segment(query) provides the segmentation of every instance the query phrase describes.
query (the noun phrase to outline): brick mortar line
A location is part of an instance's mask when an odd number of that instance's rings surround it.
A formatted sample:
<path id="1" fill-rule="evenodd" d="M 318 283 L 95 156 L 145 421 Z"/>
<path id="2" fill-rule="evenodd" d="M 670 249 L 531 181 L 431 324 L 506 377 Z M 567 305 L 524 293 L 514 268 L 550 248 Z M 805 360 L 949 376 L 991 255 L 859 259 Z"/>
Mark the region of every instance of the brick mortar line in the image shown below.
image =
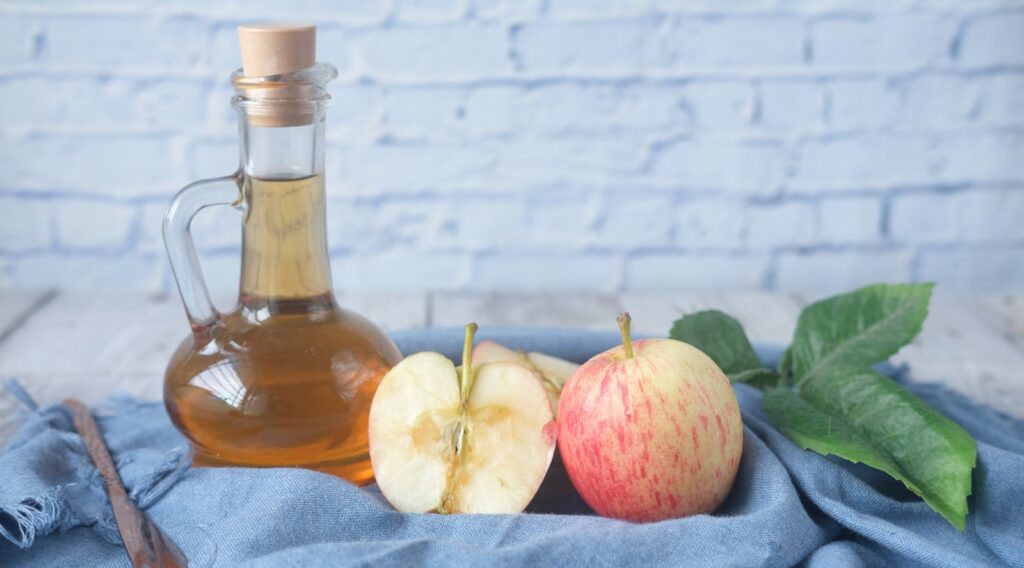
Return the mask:
<path id="1" fill-rule="evenodd" d="M 313 12 L 318 24 L 349 26 L 359 29 L 372 26 L 399 29 L 407 27 L 445 27 L 460 23 L 498 24 L 509 23 L 531 24 L 549 22 L 564 24 L 625 23 L 670 20 L 679 18 L 698 19 L 710 22 L 737 20 L 793 19 L 814 21 L 839 19 L 880 20 L 891 17 L 927 15 L 953 18 L 962 17 L 994 16 L 1019 13 L 1023 10 L 1019 4 L 1004 1 L 973 4 L 950 2 L 937 6 L 924 5 L 914 2 L 895 3 L 877 8 L 798 6 L 767 8 L 756 7 L 727 10 L 702 7 L 673 9 L 656 8 L 652 9 L 613 11 L 597 14 L 571 10 L 553 14 L 546 5 L 525 17 L 479 17 L 470 6 L 461 6 L 452 11 L 437 10 L 437 16 L 402 16 L 400 9 L 390 2 L 381 2 L 376 13 L 353 17 L 337 17 L 338 11 L 325 8 Z M 20 2 L 0 2 L 0 13 L 35 16 L 142 16 L 150 18 L 198 18 L 210 25 L 236 22 L 240 19 L 237 15 L 238 5 L 208 7 L 162 6 L 158 3 L 144 3 L 129 5 L 80 5 L 69 4 L 57 7 L 36 6 Z M 281 14 L 282 9 L 249 8 L 254 18 L 266 14 Z"/>
<path id="2" fill-rule="evenodd" d="M 436 74 L 422 73 L 423 77 L 414 77 L 415 73 L 348 73 L 342 70 L 334 84 L 344 86 L 451 87 L 486 87 L 573 83 L 667 84 L 700 81 L 802 80 L 831 81 L 866 80 L 899 81 L 931 76 L 988 77 L 1003 75 L 1024 74 L 1024 64 L 1006 63 L 997 65 L 963 66 L 952 64 L 945 66 L 928 66 L 880 71 L 871 67 L 835 67 L 824 69 L 812 66 L 754 66 L 729 69 L 718 66 L 700 68 L 639 72 L 625 71 L 597 72 L 566 69 L 556 72 L 503 72 L 481 77 L 477 74 L 454 74 L 448 78 L 428 77 Z M 92 79 L 101 76 L 117 80 L 138 79 L 150 80 L 165 79 L 215 81 L 229 87 L 230 70 L 199 67 L 162 68 L 158 71 L 146 65 L 97 66 L 80 65 L 72 66 L 50 65 L 43 63 L 39 65 L 0 65 L 0 78 L 42 77 L 47 78 Z"/>
<path id="3" fill-rule="evenodd" d="M 442 137 L 423 136 L 394 138 L 382 141 L 374 137 L 391 133 L 391 128 L 376 126 L 368 131 L 366 138 L 345 137 L 339 134 L 327 140 L 327 146 L 339 149 L 398 148 L 443 148 L 458 149 L 478 147 L 479 143 L 490 144 L 564 141 L 568 142 L 593 141 L 593 134 L 631 134 L 639 137 L 652 136 L 648 144 L 663 147 L 686 141 L 723 142 L 756 147 L 775 144 L 781 147 L 791 143 L 795 149 L 805 144 L 894 135 L 909 138 L 943 137 L 950 139 L 970 137 L 986 134 L 1016 135 L 1024 134 L 1024 116 L 1020 122 L 977 122 L 966 118 L 962 124 L 941 124 L 937 126 L 905 124 L 898 124 L 893 127 L 843 128 L 812 128 L 794 131 L 751 123 L 745 128 L 722 128 L 673 126 L 663 130 L 650 127 L 604 126 L 595 125 L 594 129 L 580 128 L 522 130 L 499 134 L 477 134 L 460 132 L 457 128 Z M 0 142 L 12 142 L 32 138 L 58 138 L 63 141 L 127 138 L 181 139 L 190 145 L 209 143 L 232 144 L 236 139 L 223 135 L 235 123 L 218 123 L 218 130 L 185 129 L 154 125 L 148 129 L 141 123 L 122 127 L 97 127 L 87 124 L 66 128 L 49 124 L 30 126 L 0 126 Z M 598 143 L 609 143 L 613 140 L 598 140 Z M 370 143 L 345 143 L 354 140 Z"/>
<path id="4" fill-rule="evenodd" d="M 751 247 L 724 248 L 720 247 L 688 247 L 676 245 L 646 246 L 619 248 L 587 246 L 562 248 L 552 251 L 550 247 L 536 248 L 461 248 L 452 246 L 420 247 L 399 246 L 383 250 L 337 247 L 327 250 L 332 258 L 383 256 L 394 254 L 436 254 L 471 256 L 475 259 L 508 257 L 515 258 L 555 259 L 579 256 L 594 259 L 622 259 L 627 261 L 645 257 L 676 256 L 743 259 L 756 259 L 779 254 L 794 254 L 800 256 L 819 254 L 929 253 L 934 252 L 1018 252 L 1024 238 L 1002 240 L 923 242 L 900 240 L 892 241 L 884 240 L 874 243 L 822 243 L 777 245 L 763 248 Z M 27 250 L 0 250 L 0 254 L 11 260 L 30 259 L 46 256 L 102 259 L 133 258 L 147 261 L 164 259 L 163 246 L 148 250 L 136 248 L 138 243 L 132 243 L 125 247 L 41 248 Z M 231 257 L 240 254 L 237 246 L 197 248 L 200 254 L 216 258 Z"/>
<path id="5" fill-rule="evenodd" d="M 664 182 L 660 179 L 647 182 L 630 179 L 628 189 L 611 189 L 610 191 L 630 191 L 638 189 L 657 191 L 659 196 L 680 196 L 687 202 L 738 202 L 754 205 L 767 205 L 777 202 L 809 202 L 862 197 L 871 198 L 923 194 L 950 194 L 978 189 L 986 191 L 1020 191 L 1024 183 L 1023 178 L 1017 179 L 954 182 L 936 181 L 930 184 L 908 184 L 865 188 L 863 184 L 846 188 L 813 189 L 795 189 L 784 187 L 777 190 L 757 192 L 745 192 L 723 187 L 685 186 Z M 524 189 L 522 184 L 508 183 L 509 187 L 500 191 L 489 190 L 481 195 L 477 186 L 466 186 L 445 190 L 406 190 L 385 188 L 355 193 L 341 188 L 329 189 L 331 203 L 338 199 L 358 201 L 378 200 L 389 203 L 401 201 L 432 199 L 449 199 L 456 201 L 466 197 L 488 200 L 495 198 L 544 196 L 550 192 L 548 186 Z M 30 188 L 0 188 L 0 196 L 43 201 L 55 201 L 64 198 L 131 204 L 149 204 L 163 196 L 169 197 L 188 181 L 169 186 L 167 190 L 154 193 L 109 194 L 75 189 L 56 192 L 48 187 Z M 593 186 L 589 192 L 585 187 L 571 195 L 582 196 L 609 190 Z M 553 182 L 545 185 L 557 185 L 561 187 L 566 184 Z M 118 187 L 136 187 L 132 184 Z M 101 187 L 112 187 L 109 183 Z"/>

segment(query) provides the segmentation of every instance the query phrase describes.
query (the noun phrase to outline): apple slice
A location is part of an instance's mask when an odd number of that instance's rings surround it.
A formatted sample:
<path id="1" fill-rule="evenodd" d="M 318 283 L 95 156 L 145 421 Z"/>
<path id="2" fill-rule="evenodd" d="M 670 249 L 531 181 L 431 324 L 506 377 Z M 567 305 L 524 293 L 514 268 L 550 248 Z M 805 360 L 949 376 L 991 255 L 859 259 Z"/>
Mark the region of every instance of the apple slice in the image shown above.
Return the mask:
<path id="1" fill-rule="evenodd" d="M 564 386 L 565 382 L 579 369 L 580 365 L 563 359 L 537 352 L 529 352 L 527 356 L 530 362 L 544 379 L 548 383 L 560 392 Z"/>
<path id="2" fill-rule="evenodd" d="M 369 413 L 369 448 L 376 481 L 386 499 L 399 511 L 453 513 L 514 513 L 523 511 L 532 499 L 545 476 L 554 454 L 557 427 L 539 376 L 527 366 L 504 362 L 475 365 L 471 362 L 472 340 L 477 325 L 467 325 L 463 365 L 457 370 L 453 362 L 438 353 L 424 352 L 407 357 L 384 376 L 376 392 Z"/>
<path id="3" fill-rule="evenodd" d="M 473 363 L 479 364 L 503 361 L 524 364 L 528 364 L 529 361 L 525 352 L 510 349 L 492 340 L 485 340 L 477 343 L 472 352 L 472 359 Z"/>
<path id="4" fill-rule="evenodd" d="M 576 371 L 580 365 L 541 353 L 515 351 L 493 341 L 486 340 L 479 343 L 474 349 L 472 355 L 474 363 L 488 363 L 501 361 L 517 363 L 528 367 L 537 372 L 543 380 L 544 387 L 547 392 L 553 413 L 557 414 L 558 403 L 561 391 L 565 383 Z"/>

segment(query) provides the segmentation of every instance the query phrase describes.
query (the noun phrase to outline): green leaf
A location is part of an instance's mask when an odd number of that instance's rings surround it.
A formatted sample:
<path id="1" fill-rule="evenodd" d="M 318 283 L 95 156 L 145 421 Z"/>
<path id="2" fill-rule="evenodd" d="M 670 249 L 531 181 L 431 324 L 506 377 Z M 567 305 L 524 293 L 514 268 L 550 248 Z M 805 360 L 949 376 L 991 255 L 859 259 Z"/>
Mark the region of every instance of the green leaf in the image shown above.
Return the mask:
<path id="1" fill-rule="evenodd" d="M 833 454 L 856 463 L 862 463 L 886 472 L 898 478 L 902 475 L 899 466 L 860 435 L 844 421 L 836 418 L 817 408 L 800 397 L 790 389 L 782 387 L 765 390 L 763 398 L 763 407 L 774 425 L 801 448 L 812 450 L 823 455 Z"/>
<path id="2" fill-rule="evenodd" d="M 818 302 L 804 309 L 799 318 L 791 349 L 793 369 L 798 384 L 819 373 L 834 366 L 853 367 L 867 367 L 886 360 L 917 335 L 925 318 L 933 284 L 903 285 L 877 284 Z"/>
<path id="3" fill-rule="evenodd" d="M 727 375 L 731 383 L 744 383 L 762 389 L 775 386 L 779 384 L 781 377 L 776 371 L 765 368 L 759 369 L 751 369 Z"/>
<path id="4" fill-rule="evenodd" d="M 835 365 L 821 369 L 800 384 L 797 394 L 785 388 L 772 389 L 766 392 L 763 401 L 764 407 L 773 423 L 800 447 L 862 463 L 883 471 L 902 482 L 954 526 L 963 531 L 967 509 L 967 497 L 971 491 L 971 472 L 976 463 L 976 446 L 972 437 L 960 427 L 891 380 L 870 369 Z"/>
<path id="5" fill-rule="evenodd" d="M 764 367 L 751 345 L 740 323 L 729 315 L 717 310 L 708 310 L 686 315 L 675 321 L 669 334 L 670 338 L 685 342 L 699 349 L 709 356 L 728 375 L 733 375 L 741 372 Z"/>
<path id="6" fill-rule="evenodd" d="M 790 384 L 790 375 L 792 371 L 792 347 L 787 347 L 777 364 L 777 371 L 784 385 L 785 384 Z"/>

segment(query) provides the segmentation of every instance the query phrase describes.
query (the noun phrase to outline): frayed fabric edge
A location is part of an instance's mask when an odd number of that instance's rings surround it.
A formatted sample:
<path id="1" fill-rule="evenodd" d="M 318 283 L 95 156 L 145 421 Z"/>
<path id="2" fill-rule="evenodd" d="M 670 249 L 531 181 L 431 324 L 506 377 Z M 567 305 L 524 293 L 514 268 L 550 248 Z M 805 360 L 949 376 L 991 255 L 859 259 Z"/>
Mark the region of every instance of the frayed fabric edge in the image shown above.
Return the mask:
<path id="1" fill-rule="evenodd" d="M 6 381 L 3 388 L 8 392 L 24 406 L 28 411 L 35 411 L 39 408 L 38 404 L 24 388 L 17 379 L 11 378 Z"/>
<path id="2" fill-rule="evenodd" d="M 101 477 L 90 461 L 93 478 L 86 482 L 100 488 L 106 502 L 97 515 L 84 517 L 77 513 L 65 493 L 65 486 L 56 486 L 39 495 L 26 498 L 17 504 L 0 504 L 0 538 L 22 549 L 31 547 L 37 537 L 68 530 L 77 526 L 90 527 L 103 539 L 115 545 L 122 542 Z M 185 446 L 169 450 L 158 466 L 135 483 L 130 492 L 130 498 L 142 509 L 148 508 L 158 501 L 191 469 L 191 453 Z M 29 416 L 50 416 L 68 423 L 59 425 L 51 422 L 47 427 L 77 434 L 70 424 L 71 419 L 65 406 L 58 404 L 42 409 L 16 379 L 8 379 L 2 386 L 20 402 Z M 100 408 L 109 413 L 123 413 L 135 411 L 155 403 L 140 402 L 125 396 L 109 400 Z M 125 456 L 116 463 L 119 474 L 125 464 L 131 461 L 130 456 Z M 16 447 L 17 435 L 7 449 Z"/>
<path id="3" fill-rule="evenodd" d="M 42 494 L 25 500 L 15 505 L 0 505 L 0 536 L 22 549 L 29 548 L 33 544 L 36 537 L 49 534 L 62 527 L 68 521 L 69 509 L 61 487 L 57 487 Z M 12 535 L 12 529 L 18 532 Z"/>
<path id="4" fill-rule="evenodd" d="M 189 471 L 192 460 L 191 452 L 182 446 L 171 450 L 167 453 L 159 466 L 152 472 L 141 478 L 131 489 L 130 497 L 141 509 L 147 509 L 156 502 L 181 479 L 183 475 Z"/>
<path id="5" fill-rule="evenodd" d="M 191 453 L 183 448 L 174 448 L 167 453 L 159 466 L 152 472 L 142 477 L 130 490 L 129 497 L 140 509 L 147 509 L 159 500 L 167 491 L 171 489 L 190 468 L 191 462 Z M 117 545 L 122 544 L 121 536 L 108 497 L 101 511 L 97 516 L 93 528 L 104 540 Z M 102 483 L 102 479 L 97 469 L 94 483 Z M 118 461 L 118 470 L 125 463 L 130 460 Z"/>

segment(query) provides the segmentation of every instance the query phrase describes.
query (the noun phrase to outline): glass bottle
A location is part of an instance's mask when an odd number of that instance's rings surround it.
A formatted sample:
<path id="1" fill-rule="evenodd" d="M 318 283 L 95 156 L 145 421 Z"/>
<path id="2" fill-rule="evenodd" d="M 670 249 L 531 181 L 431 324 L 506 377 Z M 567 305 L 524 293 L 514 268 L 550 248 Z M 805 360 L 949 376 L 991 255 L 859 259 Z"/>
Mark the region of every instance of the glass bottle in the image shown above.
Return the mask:
<path id="1" fill-rule="evenodd" d="M 239 115 L 241 168 L 233 175 L 194 183 L 181 190 L 171 203 L 164 220 L 164 241 L 192 331 L 172 356 L 165 375 L 164 401 L 172 421 L 192 444 L 195 465 L 294 466 L 325 471 L 362 484 L 373 479 L 368 455 L 367 422 L 370 402 L 381 377 L 402 357 L 390 338 L 368 320 L 338 306 L 333 295 L 326 236 L 324 182 L 324 112 L 329 99 L 325 85 L 337 75 L 332 65 L 315 62 L 315 32 L 312 26 L 241 26 L 243 68 L 231 76 L 237 93 L 232 102 Z M 199 266 L 189 228 L 192 218 L 204 207 L 227 204 L 242 213 L 242 263 L 239 301 L 232 311 L 220 314 L 213 306 Z"/>

